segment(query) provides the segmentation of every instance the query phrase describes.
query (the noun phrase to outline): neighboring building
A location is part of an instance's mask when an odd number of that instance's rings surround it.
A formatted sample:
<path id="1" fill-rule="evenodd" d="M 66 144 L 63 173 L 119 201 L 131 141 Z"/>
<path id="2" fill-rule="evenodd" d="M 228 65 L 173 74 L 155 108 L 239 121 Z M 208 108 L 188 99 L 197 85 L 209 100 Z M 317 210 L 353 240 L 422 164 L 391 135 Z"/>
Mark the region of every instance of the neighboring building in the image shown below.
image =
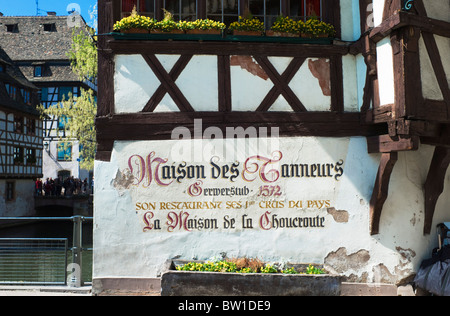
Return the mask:
<path id="1" fill-rule="evenodd" d="M 39 112 L 35 109 L 38 103 L 37 92 L 37 87 L 28 81 L 17 66 L 15 66 L 4 50 L 0 46 L 0 216 L 29 216 L 34 214 L 34 196 L 36 179 L 42 177 L 42 154 L 43 150 L 42 123 Z"/>
<path id="2" fill-rule="evenodd" d="M 50 13 L 46 16 L 8 17 L 4 16 L 0 17 L 0 42 L 13 61 L 21 70 L 28 80 L 39 88 L 39 100 L 46 108 L 57 104 L 64 99 L 68 99 L 69 92 L 76 98 L 80 93 L 81 88 L 87 89 L 93 86 L 87 82 L 83 82 L 72 72 L 69 59 L 67 54 L 71 47 L 72 39 L 73 23 L 68 23 L 68 16 L 56 16 Z M 44 178 L 57 178 L 60 174 L 64 178 L 71 176 L 77 178 L 90 180 L 92 176 L 87 170 L 79 169 L 79 143 L 75 140 L 65 138 L 63 129 L 65 122 L 65 117 L 52 117 L 44 120 L 44 141 L 43 170 Z M 81 28 L 87 28 L 83 19 L 79 19 Z"/>
<path id="3" fill-rule="evenodd" d="M 363 283 L 358 289 L 387 290 L 397 294 L 397 287 L 412 280 L 422 261 L 429 258 L 437 245 L 436 224 L 449 221 L 450 105 L 450 2 L 431 0 L 284 0 L 280 1 L 256 0 L 139 1 L 138 11 L 158 17 L 164 6 L 177 16 L 206 18 L 211 12 L 227 21 L 234 20 L 249 6 L 266 22 L 279 13 L 303 18 L 310 7 L 325 21 L 333 24 L 338 32 L 334 41 L 230 36 L 223 38 L 151 34 L 111 34 L 114 22 L 129 14 L 137 0 L 99 0 L 99 65 L 99 92 L 97 126 L 98 148 L 95 167 L 93 292 L 126 290 L 141 293 L 157 284 L 169 260 L 204 260 L 218 256 L 258 258 L 266 262 L 317 263 L 343 276 L 345 281 Z"/>

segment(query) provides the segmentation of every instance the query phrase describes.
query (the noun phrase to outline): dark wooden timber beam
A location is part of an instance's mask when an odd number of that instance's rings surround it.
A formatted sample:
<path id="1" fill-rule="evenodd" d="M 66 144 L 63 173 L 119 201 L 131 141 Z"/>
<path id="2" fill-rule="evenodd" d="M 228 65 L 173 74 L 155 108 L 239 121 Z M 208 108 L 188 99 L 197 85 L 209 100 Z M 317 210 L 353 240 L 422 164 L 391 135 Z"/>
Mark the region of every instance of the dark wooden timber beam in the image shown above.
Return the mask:
<path id="1" fill-rule="evenodd" d="M 424 188 L 425 190 L 425 211 L 424 230 L 424 234 L 430 234 L 432 225 L 433 218 L 437 201 L 439 197 L 442 193 L 444 189 L 444 184 L 446 172 L 450 163 L 450 148 L 446 147 L 438 146 L 435 149 Z"/>
<path id="2" fill-rule="evenodd" d="M 393 152 L 404 151 L 417 150 L 419 147 L 419 136 L 409 136 L 403 137 L 395 136 L 397 137 L 392 137 L 388 135 L 381 135 L 377 136 L 367 137 L 368 153 L 388 153 Z"/>
<path id="3" fill-rule="evenodd" d="M 371 235 L 379 234 L 379 226 L 382 210 L 385 202 L 388 196 L 390 177 L 393 169 L 398 158 L 397 152 L 393 152 L 389 153 L 383 153 L 381 157 L 380 163 L 370 203 L 370 231 Z"/>
<path id="4" fill-rule="evenodd" d="M 424 31 L 445 37 L 450 37 L 450 22 L 443 21 L 431 18 L 425 16 L 421 16 L 406 12 L 399 11 L 385 20 L 379 25 L 371 30 L 369 36 L 374 42 L 378 42 L 395 30 L 406 26 L 419 27 Z"/>
<path id="5" fill-rule="evenodd" d="M 207 55 L 242 55 L 303 57 L 328 57 L 334 55 L 347 55 L 349 51 L 349 46 L 331 45 L 303 44 L 275 43 L 237 42 L 222 42 L 206 41 L 202 42 L 194 41 L 150 41 L 122 40 L 112 40 L 107 43 L 115 54 L 179 54 L 194 55 L 198 54 Z"/>

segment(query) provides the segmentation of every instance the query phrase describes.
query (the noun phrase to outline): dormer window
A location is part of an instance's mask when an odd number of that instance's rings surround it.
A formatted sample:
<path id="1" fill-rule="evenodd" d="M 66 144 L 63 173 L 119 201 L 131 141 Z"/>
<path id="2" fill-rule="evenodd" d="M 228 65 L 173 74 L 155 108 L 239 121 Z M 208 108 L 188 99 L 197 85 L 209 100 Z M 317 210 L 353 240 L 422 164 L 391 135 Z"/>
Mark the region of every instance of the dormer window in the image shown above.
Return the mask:
<path id="1" fill-rule="evenodd" d="M 43 24 L 44 31 L 47 32 L 56 32 L 56 27 L 55 23 L 51 23 L 49 24 Z"/>
<path id="2" fill-rule="evenodd" d="M 18 24 L 6 24 L 6 31 L 10 33 L 17 33 L 18 31 Z"/>
<path id="3" fill-rule="evenodd" d="M 42 65 L 38 65 L 34 67 L 34 77 L 42 77 L 43 73 L 43 67 Z"/>

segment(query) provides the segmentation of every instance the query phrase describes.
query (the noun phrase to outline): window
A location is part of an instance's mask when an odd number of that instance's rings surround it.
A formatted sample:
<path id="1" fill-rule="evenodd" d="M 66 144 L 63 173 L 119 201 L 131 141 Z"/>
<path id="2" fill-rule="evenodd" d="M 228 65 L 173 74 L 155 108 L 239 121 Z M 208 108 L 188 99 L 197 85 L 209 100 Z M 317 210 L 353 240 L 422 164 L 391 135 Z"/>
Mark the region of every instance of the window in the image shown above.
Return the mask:
<path id="1" fill-rule="evenodd" d="M 158 19 L 162 19 L 162 12 L 161 8 L 164 8 L 173 14 L 175 20 L 193 20 L 199 18 L 208 18 L 214 20 L 223 22 L 228 25 L 234 21 L 237 21 L 239 16 L 244 16 L 247 11 L 265 23 L 267 29 L 270 27 L 279 15 L 288 16 L 295 20 L 306 20 L 312 17 L 323 18 L 323 10 L 322 3 L 327 3 L 322 0 L 121 0 L 122 17 L 129 16 L 134 6 L 139 14 L 154 17 Z"/>
<path id="2" fill-rule="evenodd" d="M 57 157 L 58 161 L 71 161 L 72 159 L 72 143 L 70 142 L 61 142 L 57 144 Z"/>
<path id="3" fill-rule="evenodd" d="M 6 191 L 5 193 L 6 201 L 13 201 L 15 197 L 15 183 L 13 182 L 6 182 Z"/>
<path id="4" fill-rule="evenodd" d="M 24 152 L 22 147 L 15 147 L 14 149 L 13 156 L 14 160 L 14 164 L 19 165 L 19 164 L 23 164 L 24 158 Z"/>
<path id="5" fill-rule="evenodd" d="M 0 73 L 2 73 L 6 72 L 6 65 L 5 65 L 1 63 L 0 64 Z"/>
<path id="6" fill-rule="evenodd" d="M 26 161 L 28 165 L 31 165 L 36 164 L 36 150 L 31 148 L 27 148 L 26 151 Z"/>
<path id="7" fill-rule="evenodd" d="M 227 26 L 233 22 L 238 20 L 239 12 L 239 0 L 206 0 L 206 6 L 207 18 L 212 20 L 224 22 Z"/>
<path id="8" fill-rule="evenodd" d="M 173 14 L 174 20 L 182 20 L 191 21 L 196 20 L 196 0 L 164 0 L 164 8 Z"/>
<path id="9" fill-rule="evenodd" d="M 56 32 L 56 28 L 55 23 L 50 23 L 52 24 L 45 24 L 43 25 L 44 31 L 49 32 Z"/>
<path id="10" fill-rule="evenodd" d="M 43 66 L 39 65 L 40 66 L 35 66 L 34 69 L 34 77 L 42 77 L 43 73 Z"/>
<path id="11" fill-rule="evenodd" d="M 29 91 L 25 89 L 21 89 L 21 94 L 23 98 L 24 102 L 25 103 L 29 105 L 31 105 L 31 95 L 30 91 Z"/>
<path id="12" fill-rule="evenodd" d="M 131 13 L 134 7 L 136 8 L 137 12 L 141 15 L 153 17 L 155 16 L 155 0 L 122 0 L 122 16 L 129 16 Z"/>
<path id="13" fill-rule="evenodd" d="M 248 7 L 249 11 L 253 16 L 258 18 L 265 23 L 266 28 L 270 28 L 275 21 L 277 17 L 281 14 L 281 2 L 278 0 L 249 0 L 249 5 Z"/>
<path id="14" fill-rule="evenodd" d="M 16 24 L 7 24 L 6 27 L 6 31 L 10 33 L 17 33 L 18 31 L 18 25 Z"/>
<path id="15" fill-rule="evenodd" d="M 14 115 L 14 129 L 16 133 L 18 133 L 22 134 L 24 132 L 24 128 L 23 121 L 24 121 L 23 117 Z"/>
<path id="16" fill-rule="evenodd" d="M 36 120 L 34 119 L 27 118 L 26 123 L 26 129 L 27 135 L 36 135 Z"/>
<path id="17" fill-rule="evenodd" d="M 58 118 L 58 129 L 60 130 L 64 130 L 69 119 L 67 116 L 62 116 Z"/>
<path id="18" fill-rule="evenodd" d="M 6 87 L 7 92 L 11 99 L 16 100 L 17 100 L 17 88 L 14 86 L 10 84 L 5 84 L 5 89 Z"/>
<path id="19" fill-rule="evenodd" d="M 289 15 L 295 19 L 301 19 L 306 20 L 312 17 L 316 17 L 322 20 L 323 16 L 322 4 L 323 0 L 304 0 L 294 1 L 290 0 Z"/>

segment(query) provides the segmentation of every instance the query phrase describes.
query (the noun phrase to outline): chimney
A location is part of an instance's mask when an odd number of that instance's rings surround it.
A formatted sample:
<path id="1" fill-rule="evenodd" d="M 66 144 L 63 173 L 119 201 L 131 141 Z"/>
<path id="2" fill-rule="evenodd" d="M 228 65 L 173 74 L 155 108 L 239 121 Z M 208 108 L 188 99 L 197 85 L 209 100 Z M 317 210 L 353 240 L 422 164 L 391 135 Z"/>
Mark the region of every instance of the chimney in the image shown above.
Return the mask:
<path id="1" fill-rule="evenodd" d="M 48 11 L 47 14 L 47 16 L 56 16 L 56 12 L 52 11 Z"/>
<path id="2" fill-rule="evenodd" d="M 2 11 L 1 13 L 0 11 L 0 17 L 4 16 L 3 15 Z"/>

